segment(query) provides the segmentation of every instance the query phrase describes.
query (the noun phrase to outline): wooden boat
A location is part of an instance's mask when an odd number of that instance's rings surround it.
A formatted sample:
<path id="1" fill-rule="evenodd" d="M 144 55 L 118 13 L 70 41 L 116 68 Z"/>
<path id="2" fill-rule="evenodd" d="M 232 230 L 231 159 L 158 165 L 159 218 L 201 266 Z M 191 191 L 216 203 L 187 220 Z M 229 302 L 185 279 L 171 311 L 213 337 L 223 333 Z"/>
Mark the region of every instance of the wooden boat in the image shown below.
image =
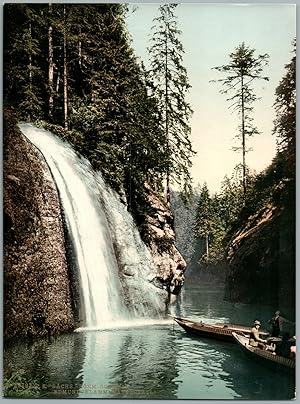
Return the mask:
<path id="1" fill-rule="evenodd" d="M 270 351 L 261 349 L 257 347 L 252 347 L 249 343 L 249 337 L 244 336 L 233 332 L 232 334 L 234 339 L 246 354 L 257 361 L 262 363 L 270 368 L 274 370 L 280 370 L 280 371 L 284 370 L 290 372 L 295 372 L 295 359 L 288 358 L 274 354 Z"/>
<path id="2" fill-rule="evenodd" d="M 209 324 L 201 322 L 197 322 L 187 319 L 176 317 L 172 318 L 187 332 L 198 336 L 217 339 L 230 342 L 235 342 L 232 334 L 233 332 L 246 334 L 250 335 L 251 327 L 245 327 L 247 326 L 229 324 L 223 323 Z M 268 337 L 269 333 L 265 331 L 260 331 L 260 335 L 263 337 Z"/>

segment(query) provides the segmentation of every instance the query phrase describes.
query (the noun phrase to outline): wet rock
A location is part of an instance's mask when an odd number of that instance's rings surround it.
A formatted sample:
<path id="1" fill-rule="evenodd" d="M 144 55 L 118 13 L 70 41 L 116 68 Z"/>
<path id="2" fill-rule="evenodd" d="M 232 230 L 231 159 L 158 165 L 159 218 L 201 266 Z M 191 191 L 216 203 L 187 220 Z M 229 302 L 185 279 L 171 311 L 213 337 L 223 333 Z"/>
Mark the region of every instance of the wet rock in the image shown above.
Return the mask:
<path id="1" fill-rule="evenodd" d="M 70 241 L 64 231 L 64 218 L 61 213 L 58 194 L 50 172 L 42 157 L 30 143 L 18 131 L 14 129 L 5 133 L 4 182 L 4 280 L 5 284 L 4 297 L 4 333 L 6 337 L 23 336 L 52 335 L 74 329 L 76 321 L 80 318 L 81 305 L 78 275 L 71 265 L 74 254 Z M 175 239 L 172 214 L 160 196 L 149 189 L 149 198 L 154 214 L 148 217 L 148 228 L 152 240 L 142 261 L 132 248 L 133 243 L 125 239 L 121 245 L 115 247 L 119 262 L 128 264 L 120 265 L 121 282 L 124 286 L 124 299 L 128 306 L 133 307 L 138 312 L 140 306 L 144 307 L 144 312 L 163 313 L 172 293 L 172 301 L 179 292 L 183 284 L 186 264 L 174 245 Z M 117 226 L 113 223 L 114 232 Z M 125 233 L 122 227 L 119 232 Z M 132 234 L 137 239 L 138 235 Z"/>
<path id="2" fill-rule="evenodd" d="M 184 283 L 184 272 L 186 268 L 186 262 L 178 251 L 175 246 L 175 233 L 173 227 L 174 220 L 170 210 L 166 203 L 163 200 L 162 196 L 149 189 L 149 200 L 152 208 L 154 209 L 155 213 L 148 217 L 148 228 L 151 235 L 151 240 L 149 248 L 154 261 L 157 272 L 153 278 L 152 283 L 168 291 L 170 300 L 170 293 L 174 293 L 174 295 L 178 295 Z M 173 297 L 173 303 L 177 299 Z"/>
<path id="3" fill-rule="evenodd" d="M 24 138 L 20 132 L 6 125 L 5 131 L 3 171 L 3 196 L 5 225 L 4 230 L 4 333 L 5 337 L 46 335 L 50 333 L 60 333 L 74 328 L 74 320 L 72 311 L 70 289 L 65 251 L 63 229 L 58 196 L 47 167 L 36 150 Z"/>

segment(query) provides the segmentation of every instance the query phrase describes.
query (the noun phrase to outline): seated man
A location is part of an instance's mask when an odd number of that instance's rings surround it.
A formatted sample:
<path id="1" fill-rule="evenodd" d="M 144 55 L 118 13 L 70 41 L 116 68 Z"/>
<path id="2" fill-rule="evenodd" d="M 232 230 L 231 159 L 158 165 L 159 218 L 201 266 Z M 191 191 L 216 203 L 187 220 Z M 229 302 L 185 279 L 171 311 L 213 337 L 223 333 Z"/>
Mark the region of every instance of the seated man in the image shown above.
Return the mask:
<path id="1" fill-rule="evenodd" d="M 262 349 L 266 349 L 265 343 L 266 341 L 259 336 L 259 329 L 261 325 L 260 321 L 256 320 L 255 319 L 254 325 L 251 329 L 250 337 L 249 341 L 249 345 L 253 346 L 254 347 L 258 347 Z"/>

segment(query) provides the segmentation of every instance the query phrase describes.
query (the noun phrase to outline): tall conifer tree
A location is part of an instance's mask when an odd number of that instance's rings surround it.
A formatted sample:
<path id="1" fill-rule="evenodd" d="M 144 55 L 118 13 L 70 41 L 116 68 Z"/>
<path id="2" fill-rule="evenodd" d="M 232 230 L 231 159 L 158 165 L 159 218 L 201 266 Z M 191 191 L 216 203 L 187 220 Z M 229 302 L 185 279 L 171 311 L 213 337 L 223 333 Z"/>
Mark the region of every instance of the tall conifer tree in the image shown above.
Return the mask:
<path id="1" fill-rule="evenodd" d="M 293 55 L 290 63 L 285 66 L 286 72 L 285 76 L 282 79 L 277 87 L 275 92 L 276 98 L 274 103 L 276 114 L 276 118 L 274 122 L 274 127 L 273 132 L 277 137 L 277 142 L 279 151 L 284 151 L 286 154 L 288 159 L 289 167 L 293 176 L 296 174 L 294 173 L 296 160 L 296 39 L 293 42 Z"/>
<path id="2" fill-rule="evenodd" d="M 212 201 L 210 197 L 208 188 L 206 183 L 204 183 L 199 196 L 199 200 L 197 208 L 195 221 L 194 228 L 195 237 L 205 239 L 205 249 L 206 259 L 209 259 L 209 251 L 210 237 L 213 231 L 214 221 L 214 213 L 213 208 Z"/>
<path id="3" fill-rule="evenodd" d="M 161 115 L 156 97 L 148 92 L 148 76 L 138 62 L 130 45 L 129 36 L 125 23 L 126 6 L 122 4 L 54 4 L 6 4 L 5 11 L 4 71 L 5 106 L 15 108 L 19 113 L 20 118 L 30 121 L 45 120 L 44 125 L 55 132 L 64 136 L 88 159 L 96 170 L 100 169 L 108 183 L 115 189 L 126 193 L 129 208 L 132 212 L 138 224 L 144 225 L 146 212 L 149 207 L 148 197 L 149 187 L 156 190 L 161 190 L 162 178 L 167 174 L 168 158 L 166 154 L 165 139 L 160 123 Z"/>
<path id="4" fill-rule="evenodd" d="M 39 60 L 41 56 L 40 42 L 41 38 L 41 15 L 42 7 L 38 8 L 34 5 L 24 4 L 20 4 L 17 8 L 12 4 L 6 4 L 4 9 L 5 13 L 4 42 L 4 97 L 11 99 L 11 106 L 18 108 L 22 113 L 23 119 L 35 119 L 40 117 L 43 105 L 41 84 L 42 76 L 42 71 L 39 65 Z"/>
<path id="5" fill-rule="evenodd" d="M 189 170 L 192 164 L 191 159 L 194 153 L 190 139 L 190 134 L 191 130 L 189 124 L 192 113 L 191 107 L 186 100 L 186 96 L 190 86 L 188 80 L 186 68 L 183 65 L 183 59 L 184 49 L 182 44 L 179 40 L 181 32 L 178 28 L 177 19 L 174 13 L 177 4 L 164 4 L 159 7 L 160 16 L 154 19 L 153 34 L 149 51 L 151 63 L 150 71 L 155 87 L 155 93 L 159 101 L 159 105 L 162 112 L 162 124 L 166 140 L 166 154 L 169 160 L 169 164 L 166 179 L 166 199 L 168 204 L 170 201 L 170 183 L 175 182 L 181 184 L 184 195 L 189 195 L 191 191 L 191 179 Z"/>
<path id="6" fill-rule="evenodd" d="M 268 77 L 262 75 L 263 69 L 268 63 L 269 54 L 254 56 L 255 50 L 242 43 L 230 55 L 230 62 L 226 65 L 219 66 L 212 68 L 226 75 L 226 77 L 218 80 L 212 80 L 222 83 L 222 88 L 219 93 L 228 95 L 227 99 L 230 103 L 229 107 L 238 112 L 240 120 L 238 139 L 242 142 L 240 147 L 235 147 L 234 150 L 238 151 L 242 150 L 243 185 L 244 197 L 246 192 L 246 173 L 247 169 L 246 162 L 246 154 L 249 150 L 246 145 L 246 139 L 258 133 L 257 129 L 253 124 L 253 119 L 251 115 L 253 110 L 253 104 L 258 98 L 253 89 L 253 82 L 260 79 L 268 81 Z"/>

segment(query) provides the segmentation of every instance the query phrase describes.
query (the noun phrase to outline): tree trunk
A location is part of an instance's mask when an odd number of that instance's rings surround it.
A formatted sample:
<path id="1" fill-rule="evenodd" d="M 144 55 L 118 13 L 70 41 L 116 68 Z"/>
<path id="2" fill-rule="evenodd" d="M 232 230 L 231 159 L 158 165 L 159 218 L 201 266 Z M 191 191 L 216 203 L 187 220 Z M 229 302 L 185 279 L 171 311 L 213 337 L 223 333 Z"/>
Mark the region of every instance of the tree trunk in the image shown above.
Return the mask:
<path id="1" fill-rule="evenodd" d="M 28 60 L 28 66 L 29 72 L 28 70 L 29 80 L 29 87 L 30 95 L 32 92 L 32 78 L 33 80 L 32 73 L 32 57 L 31 50 L 29 51 Z M 29 35 L 31 41 L 32 39 L 32 25 L 30 20 L 29 22 L 29 26 L 28 31 L 29 29 Z M 31 120 L 31 113 L 29 110 L 28 115 L 28 119 Z"/>
<path id="2" fill-rule="evenodd" d="M 56 93 L 58 96 L 59 91 L 60 77 L 60 73 L 59 69 L 57 73 L 56 86 Z"/>
<path id="3" fill-rule="evenodd" d="M 246 187 L 246 163 L 245 159 L 246 151 L 246 142 L 245 135 L 246 137 L 245 130 L 245 119 L 244 92 L 244 79 L 243 74 L 242 72 L 241 81 L 241 104 L 242 124 L 242 155 L 243 157 L 242 162 L 243 174 L 242 178 L 243 182 L 243 189 L 244 201 L 245 203 Z"/>
<path id="4" fill-rule="evenodd" d="M 32 91 L 32 55 L 30 50 L 29 55 L 29 83 L 30 91 Z M 32 41 L 32 25 L 30 21 L 29 23 L 29 36 Z"/>
<path id="5" fill-rule="evenodd" d="M 209 237 L 207 233 L 206 238 L 206 258 L 208 261 L 209 257 Z"/>
<path id="6" fill-rule="evenodd" d="M 166 133 L 167 151 L 170 157 L 169 146 L 169 125 L 168 106 L 168 101 L 169 103 L 168 94 L 168 84 L 169 86 L 168 79 L 168 36 L 167 27 L 166 25 L 165 42 L 165 129 Z M 167 170 L 166 181 L 166 198 L 167 206 L 170 206 L 170 179 L 169 166 Z"/>
<path id="7" fill-rule="evenodd" d="M 80 69 L 81 69 L 82 63 L 82 50 L 81 33 L 81 28 L 79 29 L 79 33 L 78 50 L 78 61 Z"/>
<path id="8" fill-rule="evenodd" d="M 49 21 L 48 38 L 48 58 L 49 62 L 48 69 L 48 75 L 49 97 L 49 112 L 48 110 L 50 120 L 52 120 L 53 114 L 53 103 L 54 105 L 53 97 L 54 91 L 53 87 L 54 77 L 54 73 L 53 52 L 53 40 L 52 33 L 53 29 L 51 23 L 51 21 Z M 49 4 L 49 16 L 51 19 L 52 10 L 52 6 L 53 5 Z"/>
<path id="9" fill-rule="evenodd" d="M 63 45 L 63 76 L 64 96 L 64 126 L 65 130 L 68 130 L 68 89 L 67 85 L 68 81 L 67 72 L 67 48 L 66 27 L 66 8 L 64 4 L 64 24 Z"/>

